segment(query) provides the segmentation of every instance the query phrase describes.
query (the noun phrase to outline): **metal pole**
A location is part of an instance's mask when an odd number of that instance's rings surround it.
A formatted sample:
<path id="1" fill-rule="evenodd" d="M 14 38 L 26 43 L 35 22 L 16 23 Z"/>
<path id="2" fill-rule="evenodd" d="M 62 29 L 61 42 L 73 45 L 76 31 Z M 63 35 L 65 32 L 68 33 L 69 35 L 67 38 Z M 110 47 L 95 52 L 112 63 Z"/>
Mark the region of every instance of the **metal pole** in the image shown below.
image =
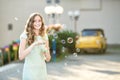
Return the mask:
<path id="1" fill-rule="evenodd" d="M 76 33 L 77 31 L 77 20 L 75 18 L 74 23 L 74 29 Z"/>
<path id="2" fill-rule="evenodd" d="M 53 59 L 52 57 L 52 59 L 55 63 L 56 59 L 56 41 L 53 37 L 52 42 L 52 50 L 53 48 L 52 54 Z"/>

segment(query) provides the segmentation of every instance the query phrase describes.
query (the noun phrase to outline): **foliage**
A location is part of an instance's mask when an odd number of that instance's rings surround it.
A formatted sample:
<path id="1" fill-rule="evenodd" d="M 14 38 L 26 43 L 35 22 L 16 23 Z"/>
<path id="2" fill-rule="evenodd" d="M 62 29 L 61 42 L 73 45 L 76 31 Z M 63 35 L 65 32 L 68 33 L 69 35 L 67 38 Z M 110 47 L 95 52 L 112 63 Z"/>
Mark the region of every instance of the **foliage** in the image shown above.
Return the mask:
<path id="1" fill-rule="evenodd" d="M 67 48 L 69 53 L 71 53 L 75 52 L 75 38 L 77 35 L 77 33 L 70 31 L 61 31 L 63 32 L 59 32 L 58 35 L 60 39 L 61 40 L 65 40 L 65 44 L 61 44 L 66 48 Z M 68 38 L 72 38 L 73 40 L 73 42 L 71 44 L 68 40 Z"/>
<path id="2" fill-rule="evenodd" d="M 57 36 L 58 37 L 54 37 L 54 35 L 49 35 L 49 39 L 50 51 L 52 55 L 52 39 L 54 38 L 56 41 L 56 53 L 57 57 L 61 58 L 68 54 L 68 53 L 72 53 L 75 52 L 75 38 L 77 35 L 77 33 L 70 31 L 66 30 L 65 32 L 65 30 L 57 33 L 56 32 Z M 71 43 L 68 42 L 68 38 L 72 38 L 73 40 L 73 42 Z M 64 47 L 65 48 L 65 52 L 62 52 L 62 48 Z M 65 42 L 62 42 L 63 41 Z"/>
<path id="3" fill-rule="evenodd" d="M 13 40 L 12 44 L 8 45 L 7 46 L 6 48 L 6 46 L 0 49 L 1 51 L 1 57 L 3 54 L 3 63 L 5 64 L 9 63 L 8 56 L 9 53 L 10 55 L 10 61 L 14 61 L 15 60 L 15 56 L 16 52 L 18 52 L 19 43 L 18 43 L 14 41 Z M 16 43 L 16 50 L 13 49 L 13 47 Z M 0 60 L 0 65 L 2 63 Z M 7 47 L 8 49 L 6 49 Z"/>
<path id="4" fill-rule="evenodd" d="M 77 33 L 67 30 L 65 31 L 66 30 L 59 32 L 55 33 L 57 34 L 57 37 L 56 37 L 53 35 L 49 35 L 48 38 L 49 36 L 49 40 L 50 52 L 52 56 L 52 40 L 55 39 L 56 41 L 56 53 L 57 61 L 59 61 L 65 57 L 67 54 L 68 56 L 70 52 L 71 53 L 75 52 L 75 38 L 77 34 Z M 14 61 L 15 59 L 15 57 L 16 51 L 14 50 L 13 49 L 14 44 L 17 44 L 15 43 L 19 44 L 19 41 L 15 42 L 17 41 L 13 41 L 12 44 L 8 45 L 9 46 L 9 50 L 11 61 Z M 2 52 L 4 59 L 4 64 L 7 64 L 8 62 L 8 52 L 5 51 L 5 48 L 0 49 L 2 50 Z M 72 38 L 73 40 L 73 42 L 71 43 L 68 42 L 68 38 Z M 17 53 L 18 51 L 18 49 L 19 45 L 17 45 Z M 65 50 L 64 51 L 61 49 L 65 48 Z M 63 41 L 65 42 L 62 42 Z"/>
<path id="5" fill-rule="evenodd" d="M 54 39 L 56 40 L 56 54 L 57 52 L 56 56 L 59 57 L 61 52 L 62 44 L 60 42 L 59 38 Z M 49 40 L 50 52 L 52 55 L 52 39 L 54 38 L 51 34 L 49 37 Z"/>

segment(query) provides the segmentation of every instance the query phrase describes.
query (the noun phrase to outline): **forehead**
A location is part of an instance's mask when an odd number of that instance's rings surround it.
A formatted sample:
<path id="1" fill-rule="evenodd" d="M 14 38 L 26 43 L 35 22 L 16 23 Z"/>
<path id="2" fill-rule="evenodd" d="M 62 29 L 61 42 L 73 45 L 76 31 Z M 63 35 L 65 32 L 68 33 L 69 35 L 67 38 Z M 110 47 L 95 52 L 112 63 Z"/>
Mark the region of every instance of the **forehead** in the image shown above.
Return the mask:
<path id="1" fill-rule="evenodd" d="M 34 17 L 34 20 L 39 19 L 41 20 L 41 17 L 37 15 L 37 16 Z"/>

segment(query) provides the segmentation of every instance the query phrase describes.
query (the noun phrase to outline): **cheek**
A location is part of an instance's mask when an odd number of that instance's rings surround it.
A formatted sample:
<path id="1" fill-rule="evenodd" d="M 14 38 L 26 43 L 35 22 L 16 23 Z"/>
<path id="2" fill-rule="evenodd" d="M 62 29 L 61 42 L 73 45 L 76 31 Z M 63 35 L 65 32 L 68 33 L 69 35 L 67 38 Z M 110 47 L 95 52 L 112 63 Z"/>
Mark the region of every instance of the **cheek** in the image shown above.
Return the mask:
<path id="1" fill-rule="evenodd" d="M 41 27 L 42 26 L 42 22 L 40 22 Z"/>
<path id="2" fill-rule="evenodd" d="M 35 28 L 35 24 L 33 24 L 33 28 Z"/>
<path id="3" fill-rule="evenodd" d="M 34 21 L 33 26 L 36 24 Z"/>

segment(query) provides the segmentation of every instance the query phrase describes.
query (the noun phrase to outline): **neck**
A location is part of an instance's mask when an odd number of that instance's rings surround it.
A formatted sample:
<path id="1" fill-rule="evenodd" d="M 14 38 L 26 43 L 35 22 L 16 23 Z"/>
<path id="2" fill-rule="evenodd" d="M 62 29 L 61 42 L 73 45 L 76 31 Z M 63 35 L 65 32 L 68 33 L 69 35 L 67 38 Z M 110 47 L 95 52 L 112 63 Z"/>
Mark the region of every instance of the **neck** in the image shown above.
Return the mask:
<path id="1" fill-rule="evenodd" d="M 37 37 L 39 34 L 39 30 L 34 30 L 34 31 Z"/>

